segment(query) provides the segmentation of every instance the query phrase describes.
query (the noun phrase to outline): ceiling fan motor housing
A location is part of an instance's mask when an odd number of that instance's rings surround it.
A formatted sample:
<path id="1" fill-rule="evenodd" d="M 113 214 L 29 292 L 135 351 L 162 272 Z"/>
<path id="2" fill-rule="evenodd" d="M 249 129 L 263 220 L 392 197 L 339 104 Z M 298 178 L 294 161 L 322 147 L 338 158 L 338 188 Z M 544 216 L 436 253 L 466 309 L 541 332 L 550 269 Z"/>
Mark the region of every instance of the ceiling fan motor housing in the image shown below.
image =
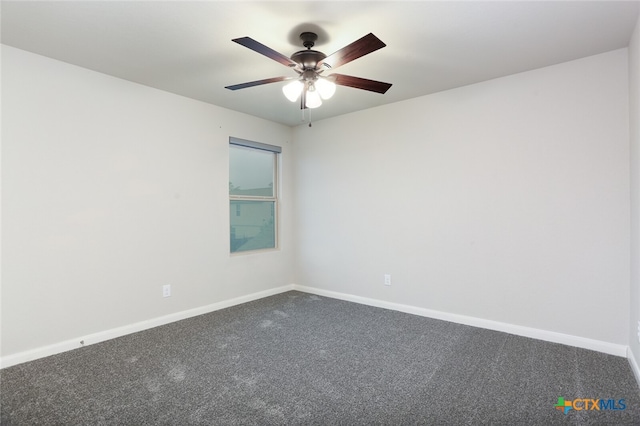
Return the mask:
<path id="1" fill-rule="evenodd" d="M 303 70 L 316 69 L 317 64 L 327 56 L 324 53 L 317 51 L 309 49 L 309 50 L 298 51 L 291 56 L 291 60 L 299 64 Z"/>

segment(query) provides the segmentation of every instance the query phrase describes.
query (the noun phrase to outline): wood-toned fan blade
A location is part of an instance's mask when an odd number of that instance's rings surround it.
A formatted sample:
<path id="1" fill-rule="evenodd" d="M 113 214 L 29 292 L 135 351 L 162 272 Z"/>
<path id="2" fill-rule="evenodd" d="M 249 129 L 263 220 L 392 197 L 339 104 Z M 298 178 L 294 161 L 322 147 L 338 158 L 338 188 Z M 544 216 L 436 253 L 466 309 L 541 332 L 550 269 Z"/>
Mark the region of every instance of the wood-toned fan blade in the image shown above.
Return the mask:
<path id="1" fill-rule="evenodd" d="M 387 45 L 371 33 L 339 50 L 325 58 L 321 63 L 331 68 L 335 68 L 345 64 L 377 50 L 386 46 Z"/>
<path id="2" fill-rule="evenodd" d="M 248 37 L 240 37 L 242 38 L 232 39 L 232 41 L 242 45 L 282 64 L 289 67 L 294 67 L 298 64 L 293 61 L 288 57 Z"/>
<path id="3" fill-rule="evenodd" d="M 383 94 L 393 85 L 388 83 L 356 77 L 340 74 L 335 74 L 335 73 L 330 76 L 335 83 L 335 84 L 345 86 L 366 90 Z"/>
<path id="4" fill-rule="evenodd" d="M 238 84 L 224 87 L 231 90 L 237 90 L 260 85 L 289 80 L 293 79 L 293 77 L 276 77 L 272 78 Z"/>

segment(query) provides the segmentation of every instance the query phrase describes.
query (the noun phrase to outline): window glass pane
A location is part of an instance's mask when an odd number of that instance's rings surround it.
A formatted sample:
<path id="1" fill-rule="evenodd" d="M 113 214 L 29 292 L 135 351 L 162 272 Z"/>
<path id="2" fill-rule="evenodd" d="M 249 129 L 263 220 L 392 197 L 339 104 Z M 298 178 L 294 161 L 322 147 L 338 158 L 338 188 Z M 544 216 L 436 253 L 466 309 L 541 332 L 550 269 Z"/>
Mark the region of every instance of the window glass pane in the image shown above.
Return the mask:
<path id="1" fill-rule="evenodd" d="M 236 252 L 271 248 L 275 248 L 275 202 L 269 201 L 230 200 L 230 212 L 231 234 L 230 241 L 231 253 Z"/>
<path id="2" fill-rule="evenodd" d="M 271 152 L 238 146 L 230 145 L 230 174 L 229 191 L 230 195 L 243 196 L 257 196 L 274 197 L 274 160 L 276 154 Z"/>

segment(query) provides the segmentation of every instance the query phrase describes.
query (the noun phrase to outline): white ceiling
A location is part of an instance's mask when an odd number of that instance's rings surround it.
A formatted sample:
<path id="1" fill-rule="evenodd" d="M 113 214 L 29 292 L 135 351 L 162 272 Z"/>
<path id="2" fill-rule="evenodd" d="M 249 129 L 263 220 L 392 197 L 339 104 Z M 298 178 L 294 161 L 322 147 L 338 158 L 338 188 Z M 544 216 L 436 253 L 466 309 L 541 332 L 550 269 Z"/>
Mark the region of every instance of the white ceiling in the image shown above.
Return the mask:
<path id="1" fill-rule="evenodd" d="M 281 92 L 282 82 L 235 91 L 226 90 L 223 86 L 278 76 L 296 76 L 292 70 L 230 40 L 248 36 L 288 56 L 303 48 L 297 37 L 301 31 L 314 31 L 320 36 L 314 48 L 328 55 L 371 32 L 386 43 L 386 47 L 336 69 L 339 73 L 394 83 L 385 95 L 340 86 L 334 97 L 312 112 L 314 121 L 600 53 L 627 46 L 639 12 L 640 1 L 544 1 L 460 2 L 298 1 L 294 2 L 198 1 L 77 1 L 1 1 L 1 31 L 2 43 L 114 76 L 259 117 L 293 126 L 301 124 L 300 106 L 286 100 Z"/>

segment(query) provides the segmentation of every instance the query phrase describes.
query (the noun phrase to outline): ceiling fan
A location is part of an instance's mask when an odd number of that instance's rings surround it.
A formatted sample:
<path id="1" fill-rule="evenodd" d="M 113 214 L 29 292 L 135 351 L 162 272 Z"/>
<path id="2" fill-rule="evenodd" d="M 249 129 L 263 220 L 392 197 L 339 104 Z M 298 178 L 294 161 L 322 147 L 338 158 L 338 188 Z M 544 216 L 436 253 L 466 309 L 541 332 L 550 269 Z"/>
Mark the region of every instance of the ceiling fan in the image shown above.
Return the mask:
<path id="1" fill-rule="evenodd" d="M 294 80 L 282 88 L 286 97 L 293 103 L 300 97 L 300 109 L 315 108 L 322 104 L 322 99 L 328 99 L 334 94 L 336 85 L 351 87 L 383 94 L 390 88 L 392 84 L 336 73 L 326 76 L 321 75 L 326 69 L 333 69 L 387 46 L 371 33 L 348 45 L 328 56 L 321 52 L 312 49 L 318 37 L 314 32 L 302 32 L 300 37 L 306 50 L 295 52 L 290 58 L 248 37 L 237 38 L 232 41 L 244 46 L 280 63 L 294 70 L 299 75 L 294 77 L 276 77 L 228 86 L 226 88 L 232 90 L 237 90 L 260 85 L 284 81 Z"/>

